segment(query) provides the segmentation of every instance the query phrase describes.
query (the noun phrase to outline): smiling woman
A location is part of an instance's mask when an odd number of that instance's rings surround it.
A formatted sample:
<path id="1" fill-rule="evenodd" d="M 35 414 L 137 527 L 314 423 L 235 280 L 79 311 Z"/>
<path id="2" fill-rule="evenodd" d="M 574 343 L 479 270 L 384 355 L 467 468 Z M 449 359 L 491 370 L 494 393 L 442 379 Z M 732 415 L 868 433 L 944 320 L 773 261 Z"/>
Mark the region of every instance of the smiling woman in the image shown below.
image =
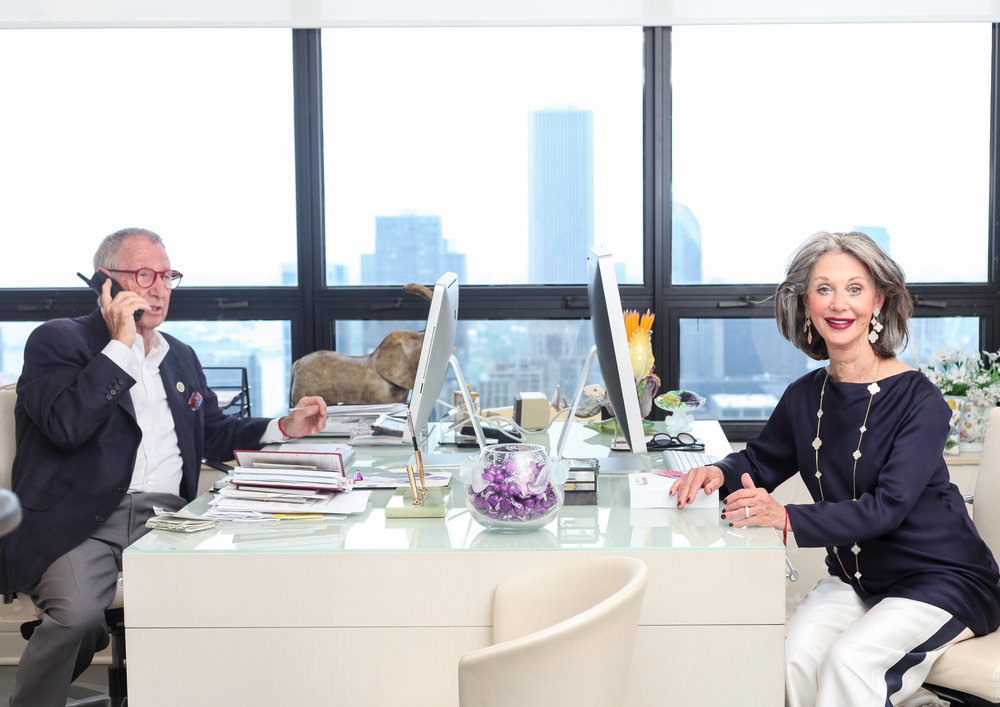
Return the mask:
<path id="1" fill-rule="evenodd" d="M 720 491 L 726 502 L 722 517 L 731 527 L 762 526 L 793 534 L 799 547 L 826 547 L 830 575 L 820 581 L 786 621 L 786 703 L 792 707 L 901 703 L 920 687 L 935 659 L 954 642 L 993 631 L 1000 622 L 1000 589 L 996 562 L 969 519 L 942 457 L 951 412 L 939 392 L 924 375 L 895 359 L 895 350 L 903 342 L 912 305 L 899 267 L 863 233 L 816 233 L 797 250 L 776 293 L 776 315 L 780 331 L 813 359 L 830 359 L 826 368 L 808 373 L 789 385 L 760 434 L 747 442 L 747 448 L 709 466 L 694 468 L 670 489 L 680 508 L 692 502 L 698 493 Z M 798 473 L 814 502 L 782 505 L 771 494 L 777 486 Z M 888 324 L 879 329 L 875 315 L 880 306 Z"/>

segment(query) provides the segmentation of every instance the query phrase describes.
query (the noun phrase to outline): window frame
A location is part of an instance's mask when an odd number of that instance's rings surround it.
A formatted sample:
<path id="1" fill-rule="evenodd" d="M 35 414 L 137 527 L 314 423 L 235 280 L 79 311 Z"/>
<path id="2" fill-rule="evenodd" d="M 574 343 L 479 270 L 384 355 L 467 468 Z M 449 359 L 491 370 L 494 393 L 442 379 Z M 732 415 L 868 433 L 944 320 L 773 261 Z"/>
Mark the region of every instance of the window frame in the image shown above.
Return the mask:
<path id="1" fill-rule="evenodd" d="M 181 287 L 172 296 L 171 317 L 186 320 L 288 320 L 291 325 L 292 360 L 316 349 L 336 349 L 335 331 L 337 320 L 423 319 L 429 304 L 402 295 L 401 286 L 328 287 L 326 283 L 326 238 L 324 213 L 322 55 L 321 29 L 292 29 L 298 284 L 294 287 Z M 657 312 L 652 345 L 665 390 L 678 387 L 679 346 L 678 335 L 680 318 L 773 318 L 772 285 L 673 285 L 671 281 L 671 157 L 670 26 L 642 27 L 644 37 L 643 140 L 643 284 L 621 284 L 622 306 Z M 990 187 L 987 283 L 914 285 L 909 289 L 916 299 L 918 316 L 979 316 L 982 349 L 1000 349 L 1000 268 L 998 264 L 998 123 L 1000 119 L 998 55 L 1000 24 L 992 24 L 989 181 Z M 582 285 L 463 285 L 459 318 L 480 320 L 589 318 L 586 288 Z M 0 321 L 26 321 L 83 315 L 93 310 L 94 294 L 82 288 L 0 288 Z M 759 431 L 765 421 L 723 421 L 722 426 L 731 440 L 742 440 Z"/>

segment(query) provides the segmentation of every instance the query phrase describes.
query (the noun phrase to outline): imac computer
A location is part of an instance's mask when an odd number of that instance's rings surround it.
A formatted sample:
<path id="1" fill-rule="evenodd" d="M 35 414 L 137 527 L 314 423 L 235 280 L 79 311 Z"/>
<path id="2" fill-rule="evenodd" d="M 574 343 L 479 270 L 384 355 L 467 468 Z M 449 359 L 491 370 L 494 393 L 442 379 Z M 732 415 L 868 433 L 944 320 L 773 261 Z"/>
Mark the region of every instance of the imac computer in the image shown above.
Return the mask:
<path id="1" fill-rule="evenodd" d="M 425 435 L 426 427 L 445 382 L 449 366 L 454 370 L 468 410 L 473 409 L 469 395 L 469 389 L 453 354 L 457 330 L 459 299 L 459 287 L 457 274 L 449 272 L 441 276 L 435 284 L 409 405 L 409 412 L 413 430 L 419 441 Z M 480 447 L 485 446 L 485 437 L 473 415 L 473 424 Z M 409 444 L 413 441 L 408 425 L 403 433 L 403 442 Z"/>
<path id="2" fill-rule="evenodd" d="M 595 354 L 599 361 L 606 391 L 616 419 L 632 454 L 645 453 L 646 446 L 642 417 L 629 352 L 621 300 L 611 252 L 597 246 L 589 250 L 587 288 L 594 342 L 594 346 L 585 364 L 571 409 L 558 443 L 558 453 L 560 458 L 582 394 Z"/>

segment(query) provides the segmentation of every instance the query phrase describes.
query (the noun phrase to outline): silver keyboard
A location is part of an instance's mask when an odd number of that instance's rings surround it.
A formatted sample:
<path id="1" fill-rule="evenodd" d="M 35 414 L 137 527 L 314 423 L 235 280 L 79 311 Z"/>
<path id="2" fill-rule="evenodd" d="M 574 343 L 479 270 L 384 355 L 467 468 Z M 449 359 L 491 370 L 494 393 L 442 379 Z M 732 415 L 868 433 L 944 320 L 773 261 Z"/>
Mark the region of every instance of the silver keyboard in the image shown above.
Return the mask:
<path id="1" fill-rule="evenodd" d="M 662 452 L 664 465 L 669 470 L 685 472 L 692 468 L 714 464 L 718 459 L 715 455 L 702 451 L 687 451 L 671 449 L 667 449 Z"/>

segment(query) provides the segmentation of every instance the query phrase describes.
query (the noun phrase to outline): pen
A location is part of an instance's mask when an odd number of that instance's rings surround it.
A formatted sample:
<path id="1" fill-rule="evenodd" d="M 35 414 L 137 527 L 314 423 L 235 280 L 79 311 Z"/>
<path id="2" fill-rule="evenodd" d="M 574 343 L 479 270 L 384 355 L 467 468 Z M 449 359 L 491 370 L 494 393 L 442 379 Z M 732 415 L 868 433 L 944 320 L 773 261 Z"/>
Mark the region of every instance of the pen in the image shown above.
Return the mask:
<path id="1" fill-rule="evenodd" d="M 420 485 L 421 491 L 426 492 L 423 462 L 417 438 L 415 432 L 411 416 L 408 411 L 407 416 L 407 422 L 411 436 L 414 451 L 414 455 L 420 480 Z"/>
<path id="2" fill-rule="evenodd" d="M 409 482 L 411 490 L 413 497 L 413 505 L 421 505 L 417 495 L 417 491 L 415 479 L 412 465 L 407 465 L 407 470 Z"/>
<path id="3" fill-rule="evenodd" d="M 305 406 L 297 406 L 289 409 L 289 412 L 293 412 L 302 410 L 307 409 Z"/>

